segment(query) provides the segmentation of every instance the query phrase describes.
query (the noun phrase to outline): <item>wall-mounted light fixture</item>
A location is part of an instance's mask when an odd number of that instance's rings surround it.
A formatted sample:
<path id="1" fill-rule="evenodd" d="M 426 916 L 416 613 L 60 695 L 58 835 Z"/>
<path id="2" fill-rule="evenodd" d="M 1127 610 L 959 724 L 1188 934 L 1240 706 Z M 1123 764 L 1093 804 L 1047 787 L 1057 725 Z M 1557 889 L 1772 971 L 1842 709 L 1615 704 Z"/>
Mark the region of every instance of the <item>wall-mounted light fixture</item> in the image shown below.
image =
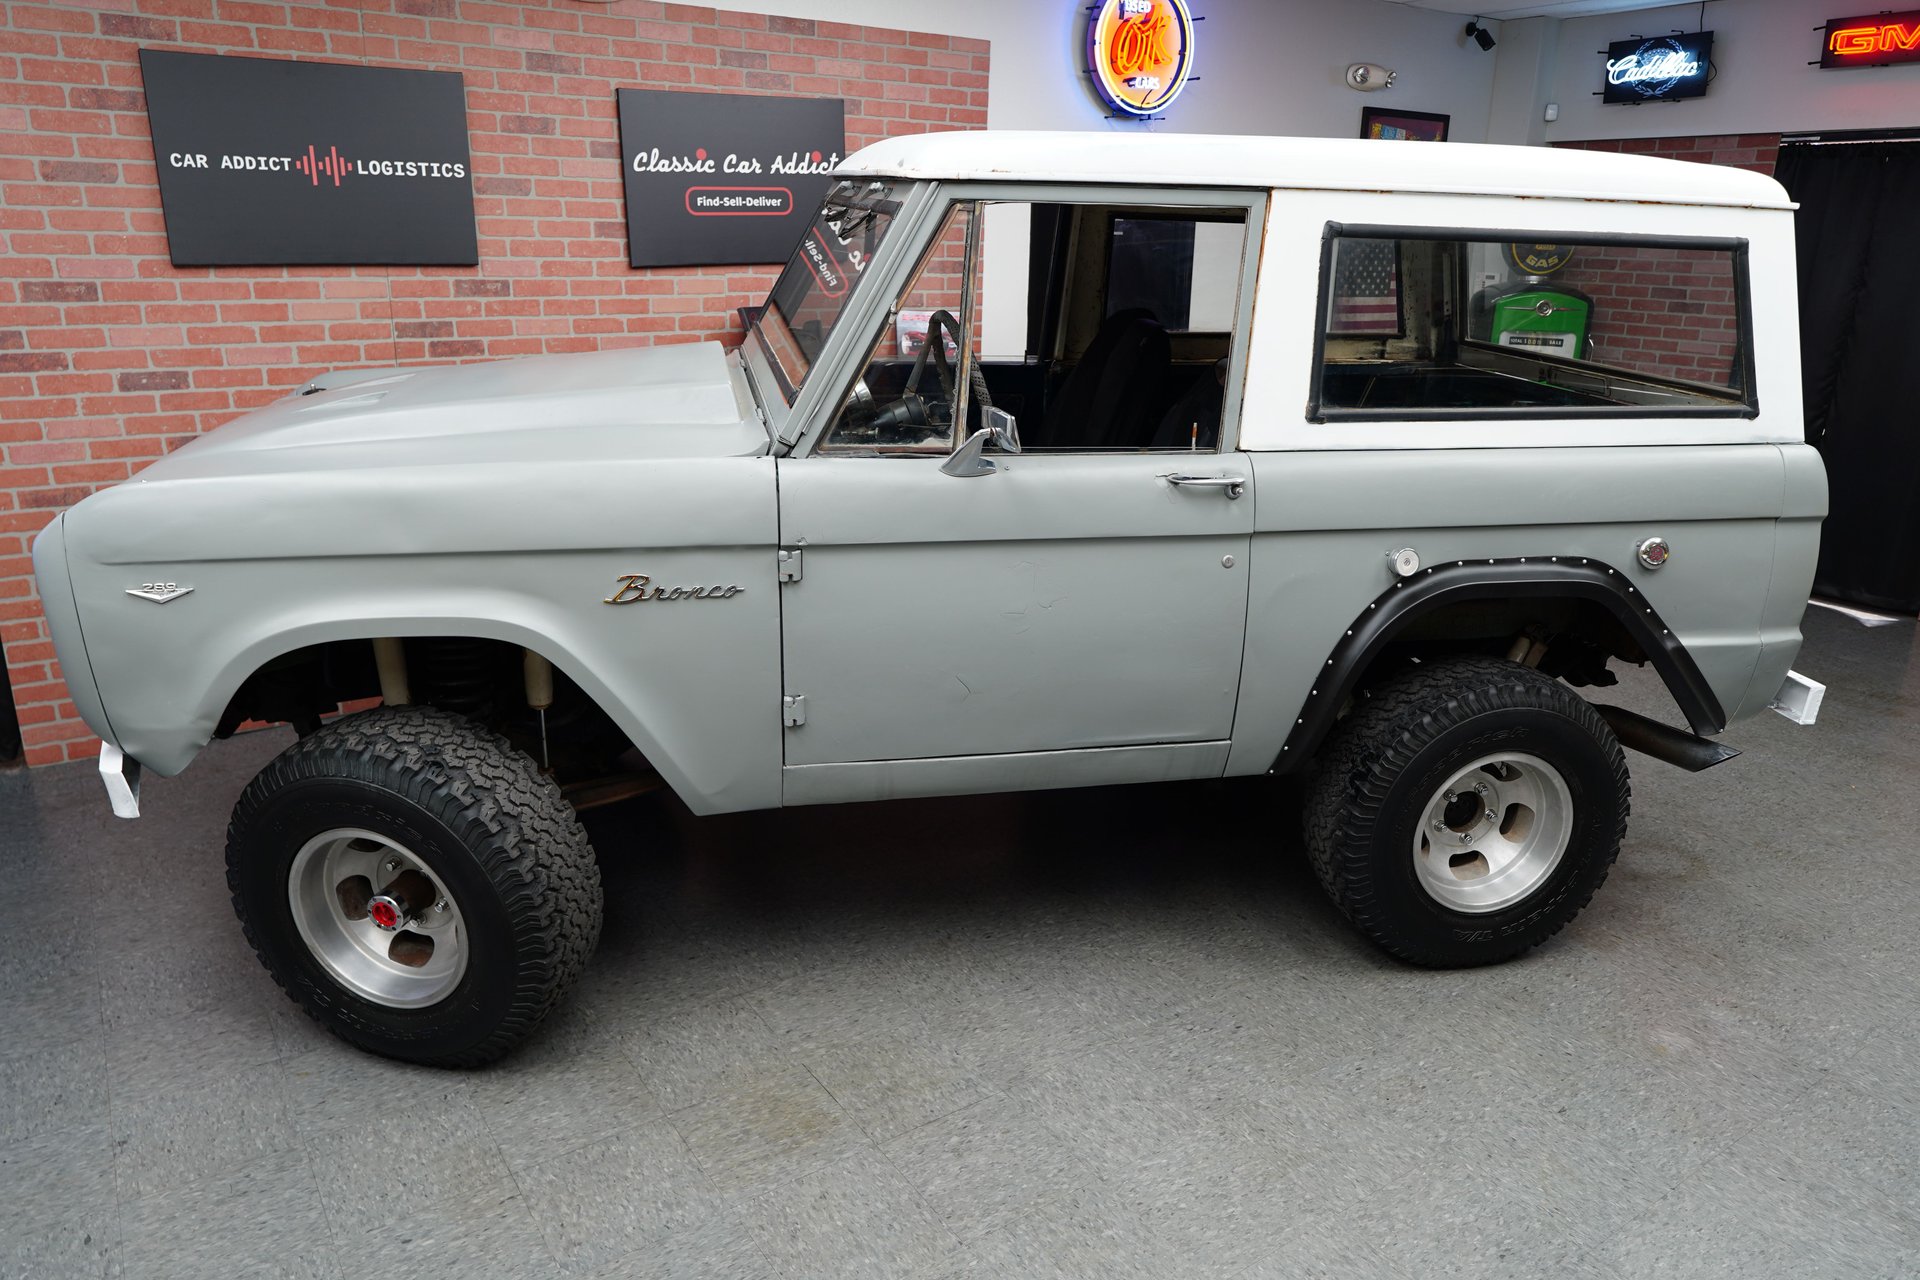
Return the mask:
<path id="1" fill-rule="evenodd" d="M 1398 72 L 1375 64 L 1353 64 L 1348 67 L 1345 74 L 1345 82 L 1350 88 L 1361 91 L 1375 91 L 1393 87 Z"/>
<path id="2" fill-rule="evenodd" d="M 1465 25 L 1464 36 L 1474 39 L 1483 51 L 1490 51 L 1495 47 L 1496 41 L 1491 32 L 1481 25 L 1481 20 L 1477 17 Z"/>

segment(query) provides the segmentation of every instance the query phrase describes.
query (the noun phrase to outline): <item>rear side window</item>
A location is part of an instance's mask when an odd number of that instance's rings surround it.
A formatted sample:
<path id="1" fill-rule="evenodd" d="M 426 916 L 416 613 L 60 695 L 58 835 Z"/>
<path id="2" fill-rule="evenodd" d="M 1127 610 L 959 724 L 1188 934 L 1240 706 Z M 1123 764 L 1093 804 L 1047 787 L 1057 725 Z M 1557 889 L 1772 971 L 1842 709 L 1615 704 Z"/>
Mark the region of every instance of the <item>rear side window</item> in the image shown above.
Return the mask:
<path id="1" fill-rule="evenodd" d="M 1756 411 L 1745 241 L 1596 235 L 1571 239 L 1512 231 L 1468 231 L 1328 225 L 1323 245 L 1311 420 L 1685 415 L 1752 416 Z"/>

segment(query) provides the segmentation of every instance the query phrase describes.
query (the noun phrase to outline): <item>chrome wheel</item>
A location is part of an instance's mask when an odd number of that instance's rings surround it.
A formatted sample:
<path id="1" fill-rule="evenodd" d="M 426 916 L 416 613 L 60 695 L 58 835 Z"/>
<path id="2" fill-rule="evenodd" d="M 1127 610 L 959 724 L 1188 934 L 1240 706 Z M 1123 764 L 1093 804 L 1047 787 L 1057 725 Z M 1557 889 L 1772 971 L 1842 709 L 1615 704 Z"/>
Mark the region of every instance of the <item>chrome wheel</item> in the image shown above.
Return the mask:
<path id="1" fill-rule="evenodd" d="M 367 1001 L 394 1008 L 421 1008 L 442 1000 L 457 986 L 466 970 L 468 949 L 464 922 L 454 898 L 426 864 L 402 846 L 377 833 L 360 829 L 332 829 L 311 839 L 295 855 L 289 872 L 288 895 L 293 920 L 310 953 L 335 980 Z"/>
<path id="2" fill-rule="evenodd" d="M 1559 771 L 1537 756 L 1501 753 L 1479 759 L 1459 770 L 1429 797 L 1413 842 L 1413 859 L 1419 883 L 1432 898 L 1452 910 L 1475 914 L 1496 912 L 1521 901 L 1545 883 L 1559 865 L 1569 845 L 1573 827 L 1573 807 L 1568 789 Z"/>

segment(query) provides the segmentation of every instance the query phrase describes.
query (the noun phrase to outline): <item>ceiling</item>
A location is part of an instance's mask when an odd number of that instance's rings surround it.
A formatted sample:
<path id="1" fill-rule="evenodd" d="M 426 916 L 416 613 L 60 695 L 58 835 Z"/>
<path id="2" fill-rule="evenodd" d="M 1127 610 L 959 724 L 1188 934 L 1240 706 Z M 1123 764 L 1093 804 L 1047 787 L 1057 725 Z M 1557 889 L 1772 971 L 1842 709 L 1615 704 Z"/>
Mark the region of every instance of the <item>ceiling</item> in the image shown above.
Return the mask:
<path id="1" fill-rule="evenodd" d="M 1392 0 L 1392 2 L 1439 12 L 1499 19 L 1514 19 L 1541 16 L 1568 17 L 1593 14 L 1676 7 L 1673 3 L 1651 3 L 1647 0 L 1483 0 L 1475 7 L 1466 7 L 1462 0 Z"/>

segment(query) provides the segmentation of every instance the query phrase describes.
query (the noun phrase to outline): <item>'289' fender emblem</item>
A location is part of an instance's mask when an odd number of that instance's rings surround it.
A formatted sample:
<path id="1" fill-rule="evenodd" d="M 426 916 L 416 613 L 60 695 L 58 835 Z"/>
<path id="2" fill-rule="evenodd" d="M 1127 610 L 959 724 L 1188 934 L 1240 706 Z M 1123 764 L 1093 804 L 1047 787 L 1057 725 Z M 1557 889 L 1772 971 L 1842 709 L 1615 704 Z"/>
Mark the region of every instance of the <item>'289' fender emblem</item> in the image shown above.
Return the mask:
<path id="1" fill-rule="evenodd" d="M 602 602 L 610 606 L 641 602 L 730 598 L 744 591 L 744 587 L 736 585 L 687 587 L 680 586 L 664 587 L 651 585 L 650 576 L 642 574 L 628 574 L 619 576 L 620 587 Z"/>
<path id="2" fill-rule="evenodd" d="M 194 588 L 190 585 L 184 586 L 174 582 L 150 582 L 126 590 L 126 594 L 159 604 L 165 604 L 192 592 Z"/>

